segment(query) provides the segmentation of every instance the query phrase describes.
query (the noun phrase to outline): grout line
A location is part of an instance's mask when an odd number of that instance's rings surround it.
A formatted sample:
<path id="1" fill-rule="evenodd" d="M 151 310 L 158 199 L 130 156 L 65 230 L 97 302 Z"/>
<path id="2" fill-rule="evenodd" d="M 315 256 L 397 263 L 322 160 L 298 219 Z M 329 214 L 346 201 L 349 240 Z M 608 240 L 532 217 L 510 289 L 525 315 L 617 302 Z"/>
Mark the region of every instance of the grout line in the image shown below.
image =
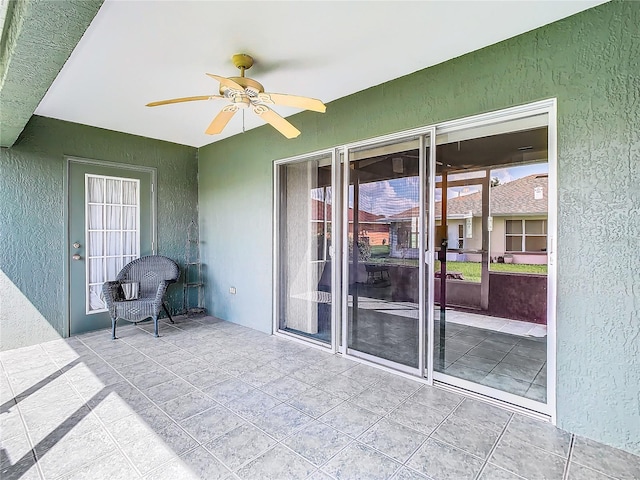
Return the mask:
<path id="1" fill-rule="evenodd" d="M 569 450 L 564 468 L 562 479 L 567 480 L 570 472 L 570 464 L 572 459 L 575 440 L 575 435 L 573 434 L 572 433 L 569 448 Z"/>
<path id="2" fill-rule="evenodd" d="M 503 437 L 507 429 L 511 423 L 513 419 L 515 414 L 512 412 L 506 424 L 503 428 L 500 434 L 494 443 L 481 468 L 477 474 L 475 478 L 476 480 L 480 478 L 483 473 L 485 469 L 487 464 L 492 457 L 499 444 Z"/>
<path id="3" fill-rule="evenodd" d="M 33 459 L 36 470 L 41 480 L 45 480 L 44 472 L 43 472 L 35 450 L 34 442 L 33 441 L 22 412 L 17 403 L 12 406 L 16 407 L 16 410 L 20 419 L 24 434 L 27 438 L 28 443 L 30 448 L 29 452 Z M 0 360 L 0 367 L 6 375 L 7 383 L 13 399 L 15 402 L 16 396 L 15 390 L 13 387 L 12 383 L 9 379 L 9 376 L 4 365 Z M 45 353 L 48 357 L 48 354 L 45 350 Z M 54 361 L 54 365 L 57 366 L 57 365 Z M 3 467 L 3 469 L 7 467 Z"/>
<path id="4" fill-rule="evenodd" d="M 280 440 L 271 436 L 270 434 L 253 423 L 253 419 L 259 418 L 259 416 L 251 415 L 243 415 L 236 412 L 208 395 L 200 388 L 184 379 L 183 375 L 174 372 L 164 365 L 156 361 L 153 356 L 155 352 L 141 350 L 134 344 L 130 343 L 126 340 L 137 336 L 130 336 L 121 338 L 123 343 L 135 351 L 152 361 L 163 369 L 170 372 L 178 378 L 190 384 L 196 391 L 201 393 L 211 399 L 215 404 L 229 411 L 243 419 L 244 425 L 250 425 L 276 442 L 274 444 L 258 453 L 233 470 L 223 462 L 211 451 L 206 448 L 204 444 L 210 442 L 240 427 L 239 426 L 221 434 L 213 439 L 206 442 L 201 442 L 184 429 L 173 417 L 165 412 L 159 405 L 162 405 L 150 399 L 142 389 L 133 384 L 128 377 L 123 374 L 102 356 L 108 352 L 99 353 L 95 350 L 87 343 L 79 339 L 80 342 L 95 355 L 102 360 L 122 378 L 153 405 L 153 407 L 158 408 L 162 413 L 166 417 L 175 425 L 180 429 L 185 431 L 187 435 L 195 440 L 196 444 L 195 446 L 182 452 L 180 455 L 184 455 L 201 447 L 219 461 L 232 472 L 232 477 L 237 478 L 236 471 L 242 468 L 262 455 L 269 450 L 283 447 L 292 452 L 297 456 L 314 465 L 314 469 L 310 475 L 312 475 L 338 455 L 351 446 L 359 443 L 393 461 L 400 465 L 391 476 L 397 475 L 402 468 L 410 468 L 405 465 L 415 454 L 433 435 L 441 425 L 457 411 L 467 398 L 472 398 L 461 394 L 457 393 L 462 398 L 428 434 L 415 429 L 416 433 L 426 437 L 413 451 L 404 462 L 399 461 L 385 453 L 358 440 L 383 420 L 389 418 L 391 414 L 399 409 L 404 405 L 412 402 L 421 406 L 423 405 L 411 399 L 423 388 L 429 388 L 417 381 L 418 388 L 406 396 L 401 402 L 394 406 L 377 420 L 363 431 L 356 435 L 351 435 L 341 431 L 340 434 L 345 436 L 348 441 L 345 446 L 340 449 L 319 467 L 316 467 L 313 463 L 284 444 L 286 440 L 300 433 L 305 428 L 305 424 Z M 261 348 L 257 349 L 263 352 L 270 352 L 280 357 L 295 356 L 295 353 L 278 349 L 274 349 L 269 346 L 264 346 L 269 342 L 263 342 L 255 337 L 242 338 L 246 330 L 238 331 L 234 329 L 220 328 L 221 329 L 212 328 L 211 331 L 222 332 L 226 334 L 222 336 L 216 336 L 212 338 L 214 343 L 218 343 L 227 341 L 231 339 L 235 339 L 234 344 L 245 342 L 251 343 L 255 340 L 260 342 Z M 189 350 L 190 346 L 185 346 L 188 342 L 180 342 L 179 339 L 184 335 L 186 341 L 192 334 L 192 330 L 188 329 L 182 329 L 175 325 L 176 334 L 167 336 L 167 340 L 159 339 L 165 343 L 177 349 L 174 353 L 185 352 L 199 360 L 211 363 L 213 367 L 218 369 L 229 375 L 231 379 L 242 381 L 242 374 L 234 374 L 227 371 L 224 368 L 215 366 L 212 362 L 203 358 L 201 353 L 194 354 Z M 334 429 L 339 430 L 319 418 L 324 415 L 343 405 L 348 404 L 355 405 L 351 401 L 366 391 L 373 388 L 386 380 L 383 378 L 377 379 L 366 385 L 361 391 L 354 393 L 347 398 L 337 397 L 340 401 L 337 405 L 316 418 L 312 417 L 312 421 L 316 421 L 323 425 L 326 425 Z M 477 476 L 481 475 L 513 417 L 512 413 L 507 423 L 498 437 L 491 450 L 484 462 Z M 133 463 L 122 450 L 120 443 L 115 441 L 102 419 L 93 413 L 113 441 L 117 448 L 123 453 L 126 460 L 131 464 Z M 279 398 L 275 398 L 279 403 L 274 408 L 285 405 L 298 411 L 300 410 L 287 402 L 302 394 L 300 393 L 284 401 Z M 155 468 L 144 475 L 148 475 L 154 471 L 162 469 L 162 466 L 180 457 L 176 454 Z M 343 377 L 355 383 L 360 383 L 345 375 L 341 375 L 346 372 L 331 372 L 332 379 Z M 310 388 L 315 389 L 327 395 L 332 395 L 331 393 L 324 390 L 317 384 L 314 385 L 308 384 Z M 272 396 L 263 390 L 262 390 L 267 384 L 256 387 L 250 384 L 253 392 L 257 391 Z M 294 378 L 291 373 L 280 372 L 284 374 L 280 378 Z M 251 354 L 243 351 L 241 357 L 252 359 Z M 150 336 L 150 333 L 140 326 L 134 326 L 139 330 Z M 196 322 L 203 328 L 210 328 L 212 325 Z M 256 368 L 266 367 L 270 362 L 259 365 Z M 79 392 L 71 382 L 67 381 L 79 395 Z M 357 362 L 345 371 L 357 366 L 357 363 L 364 363 L 362 362 Z M 223 382 L 217 382 L 205 388 L 209 388 Z M 155 431 L 155 428 L 153 434 L 157 435 L 162 429 Z M 168 339 L 170 338 L 175 338 L 176 344 Z M 270 335 L 264 334 L 264 338 L 270 338 Z M 459 450 L 464 451 L 454 445 L 450 445 Z M 134 471 L 138 472 L 138 469 L 133 465 Z M 199 415 L 206 409 L 193 415 Z M 93 459 L 90 463 L 97 461 L 99 459 Z M 133 415 L 138 413 L 133 409 Z M 305 361 L 303 368 L 308 365 Z M 403 427 L 413 429 L 402 424 Z M 96 336 L 90 336 L 89 338 L 93 339 Z M 167 382 L 163 382 L 157 385 L 162 385 Z M 333 355 L 330 351 L 325 353 Z M 449 445 L 446 441 L 441 443 Z M 188 393 L 175 398 L 190 394 Z M 378 415 L 375 411 L 371 413 Z M 285 342 L 291 339 L 284 339 Z M 85 399 L 81 394 L 80 398 Z M 360 408 L 369 409 L 363 407 L 357 406 Z M 104 331 L 109 332 L 109 328 Z M 305 415 L 309 414 L 301 411 Z M 52 356 L 45 350 L 50 357 Z M 234 331 L 227 333 L 229 330 Z M 430 408 L 426 406 L 423 408 Z M 43 474 L 40 475 L 44 478 Z"/>
<path id="5" fill-rule="evenodd" d="M 414 471 L 408 464 L 410 460 L 414 457 L 418 450 L 424 446 L 428 440 L 432 438 L 433 434 L 456 412 L 465 401 L 465 397 L 463 397 L 461 401 L 456 404 L 453 408 L 437 426 L 428 434 L 422 434 L 427 437 L 414 450 L 407 458 L 403 463 L 404 467 Z M 437 439 L 437 441 L 451 445 L 446 442 Z M 459 450 L 463 450 L 457 447 L 453 447 Z M 436 440 L 435 438 L 432 440 Z"/>
<path id="6" fill-rule="evenodd" d="M 134 385 L 121 373 L 107 361 L 97 352 L 88 345 L 85 344 L 86 347 L 92 350 L 95 354 L 106 362 L 135 389 L 137 390 L 157 408 L 175 425 L 184 432 L 197 443 L 194 447 L 183 452 L 179 456 L 178 454 L 161 463 L 158 467 L 153 469 L 144 475 L 147 475 L 154 471 L 159 470 L 165 465 L 177 458 L 179 459 L 184 455 L 201 447 L 219 461 L 226 468 L 230 471 L 233 472 L 231 468 L 223 462 L 210 451 L 206 448 L 204 443 L 197 439 L 181 426 L 180 423 L 162 409 L 159 404 L 152 400 L 138 387 Z M 134 346 L 122 339 L 127 345 L 149 358 L 155 363 L 159 365 L 166 370 L 170 371 L 174 375 L 175 375 L 182 380 L 186 381 L 182 376 L 170 370 L 163 365 L 157 362 L 151 357 Z M 249 421 L 245 417 L 235 412 L 211 397 L 198 388 L 194 386 L 195 389 L 215 402 L 215 404 L 237 415 L 245 421 Z M 183 421 L 198 415 L 212 408 L 212 407 L 180 420 Z M 179 349 L 179 351 L 191 352 L 170 342 L 166 342 L 173 345 Z M 103 424 L 109 435 L 117 446 L 120 447 L 120 443 L 115 440 Z M 226 434 L 235 429 L 235 428 L 225 432 L 211 440 L 212 441 Z M 125 453 L 125 457 L 132 465 L 133 463 Z M 159 436 L 159 432 L 154 430 L 153 435 Z M 268 433 L 260 430 L 271 438 L 273 438 Z M 189 393 L 175 397 L 179 398 L 189 394 Z M 135 471 L 140 472 L 134 464 Z M 145 330 L 137 326 L 136 327 L 143 331 Z M 99 417 L 98 419 L 102 424 L 103 422 Z M 132 415 L 139 413 L 134 411 Z M 186 330 L 179 329 L 184 332 L 186 332 Z M 255 425 L 251 424 L 253 426 L 257 428 Z M 233 378 L 237 378 L 235 375 Z"/>
<path id="7" fill-rule="evenodd" d="M 142 478 L 142 474 L 135 465 L 128 457 L 121 446 L 116 440 L 106 426 L 106 425 L 100 417 L 94 413 L 94 409 L 87 405 L 88 400 L 81 394 L 74 384 L 65 378 L 65 380 L 75 392 L 83 401 L 83 405 L 89 408 L 91 414 L 99 423 L 110 440 L 114 443 L 115 449 L 121 453 L 130 467 L 132 467 L 134 472 L 138 474 L 140 478 Z M 88 462 L 81 465 L 73 471 L 78 471 L 87 465 L 91 464 L 111 454 L 113 452 L 109 452 L 104 455 L 95 458 Z M 56 366 L 61 368 L 54 358 L 47 352 L 47 354 Z M 97 354 L 92 348 L 80 340 L 82 344 L 93 352 Z M 103 390 L 109 387 L 106 385 Z M 92 368 L 86 367 L 90 370 Z"/>

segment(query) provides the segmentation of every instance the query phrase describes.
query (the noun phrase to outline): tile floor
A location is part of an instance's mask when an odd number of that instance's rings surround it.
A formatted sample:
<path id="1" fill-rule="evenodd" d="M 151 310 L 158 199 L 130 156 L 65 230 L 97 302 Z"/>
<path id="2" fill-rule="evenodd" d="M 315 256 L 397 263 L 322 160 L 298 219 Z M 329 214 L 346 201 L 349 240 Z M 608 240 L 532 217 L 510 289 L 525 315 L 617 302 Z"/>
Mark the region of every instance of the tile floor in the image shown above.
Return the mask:
<path id="1" fill-rule="evenodd" d="M 544 403 L 547 395 L 546 388 L 546 326 L 463 311 L 448 306 L 445 315 L 446 329 L 444 349 L 440 346 L 440 324 L 441 312 L 436 308 L 434 364 L 435 370 L 449 375 Z M 350 348 L 411 367 L 418 368 L 418 305 L 411 302 L 393 302 L 378 298 L 359 297 L 357 327 L 350 323 Z M 327 313 L 332 296 L 326 292 L 309 292 L 295 297 L 311 302 L 324 305 Z M 316 334 L 308 334 L 291 329 L 287 329 L 292 333 L 313 338 L 328 343 L 331 339 L 329 322 L 324 322 L 325 327 Z M 349 318 L 353 319 L 352 308 L 352 296 L 349 300 Z M 322 311 L 319 307 L 319 319 Z"/>
<path id="2" fill-rule="evenodd" d="M 434 350 L 434 367 L 436 371 L 508 392 L 516 395 L 546 403 L 547 362 L 547 337 L 538 337 L 512 334 L 460 324 L 446 322 L 445 341 L 441 345 L 438 336 Z M 436 332 L 439 332 L 439 322 L 436 322 Z"/>
<path id="3" fill-rule="evenodd" d="M 119 328 L 119 340 L 111 341 L 107 330 L 0 353 L 0 446 L 1 478 L 8 479 L 291 479 L 455 479 L 640 479 L 640 457 L 558 430 L 551 425 L 287 340 L 207 317 L 176 319 L 176 325 L 162 324 L 160 339 L 152 337 L 150 324 Z"/>

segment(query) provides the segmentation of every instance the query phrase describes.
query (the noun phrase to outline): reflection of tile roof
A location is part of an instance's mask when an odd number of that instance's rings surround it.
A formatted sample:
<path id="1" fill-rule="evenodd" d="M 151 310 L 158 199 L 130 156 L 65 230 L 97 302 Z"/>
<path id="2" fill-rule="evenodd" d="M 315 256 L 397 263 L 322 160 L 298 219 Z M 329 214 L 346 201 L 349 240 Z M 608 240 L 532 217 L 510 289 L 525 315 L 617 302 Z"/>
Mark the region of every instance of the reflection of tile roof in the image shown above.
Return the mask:
<path id="1" fill-rule="evenodd" d="M 377 223 L 381 220 L 385 219 L 385 215 L 378 215 L 360 209 L 358 219 L 360 223 Z M 325 203 L 319 200 L 312 199 L 312 220 L 324 220 L 324 213 Z M 332 221 L 332 205 L 327 203 L 327 221 Z M 353 208 L 349 208 L 348 217 L 349 215 L 349 221 L 353 221 Z"/>
<path id="2" fill-rule="evenodd" d="M 490 210 L 492 216 L 527 214 L 546 214 L 548 207 L 548 176 L 544 174 L 535 174 L 492 187 L 490 191 Z M 472 211 L 474 216 L 481 216 L 481 210 L 482 192 L 475 193 L 448 199 L 447 206 L 448 216 L 460 216 L 465 215 Z M 415 207 L 389 217 L 390 220 L 400 220 L 419 216 L 419 208 Z M 441 201 L 435 203 L 435 214 L 438 219 L 442 215 Z M 542 187 L 542 199 L 536 199 L 534 193 L 537 187 Z"/>

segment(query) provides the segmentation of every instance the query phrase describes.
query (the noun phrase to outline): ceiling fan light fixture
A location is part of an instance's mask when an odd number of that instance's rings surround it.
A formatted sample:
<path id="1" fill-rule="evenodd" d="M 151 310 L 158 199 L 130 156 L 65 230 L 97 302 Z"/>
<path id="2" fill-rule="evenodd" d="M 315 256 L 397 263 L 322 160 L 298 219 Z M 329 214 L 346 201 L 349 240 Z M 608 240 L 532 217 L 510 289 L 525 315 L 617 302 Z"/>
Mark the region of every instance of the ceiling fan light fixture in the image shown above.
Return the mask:
<path id="1" fill-rule="evenodd" d="M 244 94 L 238 94 L 229 97 L 229 101 L 235 106 L 239 108 L 247 108 L 251 105 L 251 101 L 249 96 Z"/>
<path id="2" fill-rule="evenodd" d="M 208 73 L 206 74 L 220 83 L 219 91 L 221 96 L 212 95 L 193 97 L 185 97 L 148 103 L 148 107 L 201 100 L 224 99 L 228 102 L 213 120 L 204 133 L 211 135 L 221 133 L 236 112 L 240 109 L 246 109 L 252 107 L 253 112 L 277 130 L 287 138 L 296 138 L 301 132 L 287 120 L 271 109 L 268 105 L 279 105 L 324 113 L 327 107 L 319 100 L 312 98 L 286 94 L 264 92 L 264 87 L 257 81 L 245 76 L 245 70 L 249 69 L 254 63 L 253 58 L 246 54 L 235 54 L 232 58 L 233 63 L 241 72 L 241 77 L 224 77 Z"/>

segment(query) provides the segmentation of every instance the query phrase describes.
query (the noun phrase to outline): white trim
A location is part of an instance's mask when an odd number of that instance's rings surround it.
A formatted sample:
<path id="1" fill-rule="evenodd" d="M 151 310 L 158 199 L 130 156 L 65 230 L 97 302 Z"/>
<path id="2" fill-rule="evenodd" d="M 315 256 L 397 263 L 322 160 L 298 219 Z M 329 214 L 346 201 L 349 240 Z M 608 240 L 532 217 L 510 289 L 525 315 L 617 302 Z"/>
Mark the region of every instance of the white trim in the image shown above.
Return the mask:
<path id="1" fill-rule="evenodd" d="M 425 263 L 425 242 L 426 238 L 425 231 L 426 190 L 425 179 L 427 169 L 425 155 L 425 135 L 420 136 L 419 143 L 419 171 L 418 175 L 419 187 L 419 198 L 418 245 L 419 253 L 418 258 L 419 274 L 418 317 L 418 332 L 419 337 L 418 346 L 418 367 L 419 375 L 424 377 L 425 368 L 425 344 L 426 340 L 425 323 L 426 294 L 426 290 Z"/>
<path id="2" fill-rule="evenodd" d="M 342 300 L 340 283 L 341 279 L 341 272 L 339 268 L 342 249 L 340 242 L 336 242 L 336 239 L 340 239 L 342 234 L 342 227 L 341 222 L 335 218 L 339 219 L 340 211 L 335 207 L 341 204 L 342 194 L 339 183 L 341 178 L 340 171 L 339 153 L 337 149 L 332 149 L 332 156 L 331 187 L 332 197 L 332 213 L 331 217 L 332 229 L 331 242 L 333 253 L 330 257 L 332 270 L 331 281 L 331 293 L 332 297 L 331 314 L 331 346 L 334 353 L 338 351 L 339 346 L 338 323 L 339 314 L 341 311 Z M 325 221 L 327 216 L 326 213 L 327 208 L 325 202 Z"/>
<path id="3" fill-rule="evenodd" d="M 469 389 L 452 384 L 452 382 L 443 382 L 442 380 L 436 379 L 433 384 L 434 387 L 449 391 L 475 399 L 482 401 L 489 404 L 540 420 L 549 422 L 551 420 L 550 416 L 539 412 L 537 410 L 525 408 L 516 404 L 508 402 L 509 401 L 500 400 L 490 395 L 485 395 L 477 392 L 475 386 L 476 384 L 469 383 L 474 389 Z M 517 397 L 518 401 L 521 397 Z"/>
<path id="4" fill-rule="evenodd" d="M 330 345 L 330 344 L 315 339 L 283 330 L 278 330 L 273 333 L 274 336 L 287 339 L 303 345 L 319 349 L 328 353 L 334 353 Z"/>
<path id="5" fill-rule="evenodd" d="M 558 203 L 557 172 L 557 99 L 552 99 L 548 107 L 548 168 L 549 172 L 548 185 L 547 245 L 547 279 L 547 377 L 547 403 L 553 425 L 557 424 L 556 383 L 557 361 L 557 334 L 556 330 L 557 322 L 557 312 L 556 308 L 557 300 L 557 245 Z"/>
<path id="6" fill-rule="evenodd" d="M 536 401 L 498 389 L 466 380 L 458 377 L 451 376 L 441 372 L 434 371 L 434 382 L 439 382 L 457 387 L 466 391 L 473 392 L 483 397 L 491 398 L 514 407 L 519 407 L 524 410 L 535 412 L 543 416 L 550 417 L 550 413 L 547 405 L 541 402 Z"/>
<path id="7" fill-rule="evenodd" d="M 426 376 L 429 384 L 433 386 L 433 377 L 434 331 L 435 319 L 434 306 L 435 264 L 434 260 L 435 252 L 435 216 L 433 210 L 435 204 L 436 174 L 436 143 L 435 126 L 431 135 L 430 144 L 430 152 L 428 174 L 428 189 L 429 203 L 431 215 L 425 220 L 428 220 L 428 242 L 426 255 L 428 255 L 427 264 L 428 289 L 426 303 L 421 309 L 427 309 L 428 334 L 427 351 L 428 349 L 427 369 Z"/>
<path id="8" fill-rule="evenodd" d="M 342 294 L 341 298 L 342 314 L 339 320 L 342 332 L 342 344 L 339 351 L 345 356 L 347 352 L 349 339 L 348 336 L 348 295 L 349 279 L 344 277 L 344 273 L 348 271 L 349 266 L 348 251 L 348 238 L 349 220 L 348 216 L 349 206 L 349 166 L 348 151 L 346 147 L 342 147 L 340 151 L 342 163 L 342 199 L 343 199 L 341 212 L 342 228 L 342 250 L 341 275 Z"/>
<path id="9" fill-rule="evenodd" d="M 272 334 L 277 334 L 279 331 L 279 296 L 280 282 L 278 281 L 279 271 L 278 267 L 280 254 L 279 255 L 280 237 L 279 233 L 280 225 L 280 203 L 279 198 L 280 194 L 279 177 L 279 165 L 286 162 L 274 162 L 273 167 L 273 207 L 272 238 L 273 239 L 272 252 Z"/>
<path id="10" fill-rule="evenodd" d="M 331 334 L 329 343 L 307 336 L 286 330 L 280 329 L 279 314 L 281 302 L 280 297 L 280 282 L 278 281 L 280 274 L 279 264 L 281 259 L 280 246 L 280 218 L 282 211 L 280 199 L 281 194 L 280 175 L 281 168 L 291 164 L 308 162 L 321 158 L 331 157 L 330 163 L 332 170 L 332 204 L 336 202 L 335 188 L 333 184 L 335 180 L 335 156 L 336 149 L 334 148 L 274 161 L 273 166 L 273 212 L 272 237 L 273 241 L 272 256 L 273 260 L 272 267 L 272 334 L 310 343 L 335 352 L 336 348 L 335 320 L 336 314 L 335 298 L 336 290 L 334 286 L 336 273 L 335 262 L 335 255 L 331 258 L 332 274 L 332 282 L 331 291 L 332 295 L 331 310 Z M 332 228 L 335 228 L 335 219 L 331 218 Z M 316 264 L 322 261 L 311 261 L 310 264 Z M 326 198 L 325 200 L 325 213 L 326 211 Z M 325 256 L 329 253 L 325 251 Z"/>
<path id="11" fill-rule="evenodd" d="M 358 359 L 365 360 L 367 364 L 382 367 L 387 371 L 394 372 L 401 372 L 405 374 L 410 378 L 415 379 L 422 379 L 418 368 L 409 366 L 360 351 L 354 349 L 348 348 L 345 357 L 352 359 Z"/>
<path id="12" fill-rule="evenodd" d="M 436 124 L 437 135 L 448 133 L 459 130 L 486 125 L 493 123 L 500 123 L 521 118 L 527 116 L 532 116 L 549 113 L 550 109 L 555 108 L 556 100 L 557 99 L 553 98 L 532 103 L 506 108 L 449 121 Z"/>

